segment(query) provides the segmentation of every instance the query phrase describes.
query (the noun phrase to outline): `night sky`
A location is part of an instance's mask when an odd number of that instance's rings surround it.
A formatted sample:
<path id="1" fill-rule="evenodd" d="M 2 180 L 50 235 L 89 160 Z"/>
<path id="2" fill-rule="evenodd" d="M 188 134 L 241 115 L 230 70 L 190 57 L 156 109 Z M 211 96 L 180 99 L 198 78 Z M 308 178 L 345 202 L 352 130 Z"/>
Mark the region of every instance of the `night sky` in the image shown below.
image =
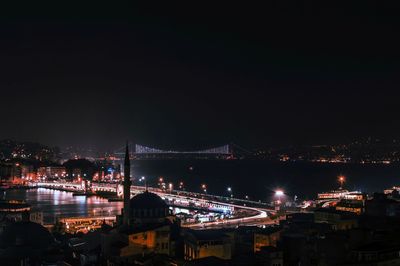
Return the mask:
<path id="1" fill-rule="evenodd" d="M 201 148 L 233 142 L 246 147 L 262 147 L 272 145 L 337 143 L 368 136 L 383 138 L 400 138 L 400 121 L 399 62 L 400 49 L 398 8 L 387 4 L 380 6 L 368 1 L 353 2 L 349 5 L 323 6 L 294 4 L 296 1 L 277 1 L 278 4 L 259 6 L 242 3 L 242 5 L 196 5 L 166 3 L 152 7 L 120 5 L 112 6 L 36 6 L 16 11 L 3 10 L 0 22 L 0 109 L 1 115 L 0 138 L 35 141 L 65 147 L 70 145 L 111 150 L 122 146 L 126 139 L 139 143 L 165 148 L 180 149 Z"/>

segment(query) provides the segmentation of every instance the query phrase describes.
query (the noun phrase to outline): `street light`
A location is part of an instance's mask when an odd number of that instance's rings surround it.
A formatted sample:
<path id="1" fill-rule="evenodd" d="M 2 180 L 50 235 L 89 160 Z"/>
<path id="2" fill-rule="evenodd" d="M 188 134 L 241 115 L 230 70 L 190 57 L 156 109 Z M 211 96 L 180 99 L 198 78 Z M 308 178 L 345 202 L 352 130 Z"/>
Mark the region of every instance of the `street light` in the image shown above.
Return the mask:
<path id="1" fill-rule="evenodd" d="M 227 190 L 230 194 L 231 199 L 233 197 L 232 188 L 230 187 L 228 187 Z"/>
<path id="2" fill-rule="evenodd" d="M 172 192 L 173 188 L 173 183 L 169 183 L 168 187 L 169 187 L 170 192 Z"/>
<path id="3" fill-rule="evenodd" d="M 206 184 L 202 184 L 201 187 L 204 193 L 207 193 L 207 185 Z"/>
<path id="4" fill-rule="evenodd" d="M 284 191 L 282 190 L 276 190 L 275 192 L 275 196 L 278 198 L 277 203 L 277 204 L 281 204 L 281 197 L 284 196 Z"/>
<path id="5" fill-rule="evenodd" d="M 340 184 L 340 189 L 342 189 L 346 179 L 345 176 L 341 175 L 340 175 L 338 179 L 338 180 Z"/>
<path id="6" fill-rule="evenodd" d="M 145 184 L 146 189 L 147 189 L 147 185 L 145 176 L 142 176 L 139 180 L 139 182 L 144 182 Z"/>
<path id="7" fill-rule="evenodd" d="M 163 177 L 159 177 L 158 181 L 158 185 L 160 189 L 164 189 L 165 187 L 164 178 Z"/>

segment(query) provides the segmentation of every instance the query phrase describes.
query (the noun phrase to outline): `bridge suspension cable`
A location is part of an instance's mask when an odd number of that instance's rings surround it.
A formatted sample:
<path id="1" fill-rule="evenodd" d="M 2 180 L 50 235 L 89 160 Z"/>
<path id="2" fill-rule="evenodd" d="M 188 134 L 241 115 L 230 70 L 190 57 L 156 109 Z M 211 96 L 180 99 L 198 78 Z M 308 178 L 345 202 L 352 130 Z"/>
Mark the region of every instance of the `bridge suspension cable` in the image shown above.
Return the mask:
<path id="1" fill-rule="evenodd" d="M 189 151 L 183 151 L 165 150 L 149 147 L 138 144 L 136 144 L 135 147 L 135 153 L 138 154 L 224 154 L 226 155 L 231 154 L 230 147 L 229 145 L 225 145 L 208 149 L 203 150 Z"/>

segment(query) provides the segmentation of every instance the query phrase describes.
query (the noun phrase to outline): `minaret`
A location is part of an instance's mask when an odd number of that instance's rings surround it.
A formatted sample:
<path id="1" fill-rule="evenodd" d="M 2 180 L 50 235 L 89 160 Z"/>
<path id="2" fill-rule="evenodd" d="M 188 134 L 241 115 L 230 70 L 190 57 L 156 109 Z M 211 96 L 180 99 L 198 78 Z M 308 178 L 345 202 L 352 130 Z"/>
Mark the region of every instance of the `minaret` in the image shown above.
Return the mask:
<path id="1" fill-rule="evenodd" d="M 124 201 L 123 220 L 123 224 L 127 225 L 129 224 L 130 210 L 130 189 L 131 185 L 130 174 L 130 161 L 128 143 L 126 145 L 125 159 L 124 164 L 124 184 L 123 182 L 124 188 Z"/>

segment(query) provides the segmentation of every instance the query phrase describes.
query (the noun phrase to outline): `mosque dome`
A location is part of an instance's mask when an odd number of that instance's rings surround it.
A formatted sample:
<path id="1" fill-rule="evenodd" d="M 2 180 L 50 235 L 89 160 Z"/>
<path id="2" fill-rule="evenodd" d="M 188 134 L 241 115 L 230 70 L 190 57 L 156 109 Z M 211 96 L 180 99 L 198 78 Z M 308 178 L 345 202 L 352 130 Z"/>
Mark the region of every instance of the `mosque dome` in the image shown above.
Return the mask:
<path id="1" fill-rule="evenodd" d="M 140 219 L 163 218 L 167 217 L 169 214 L 169 207 L 162 198 L 155 194 L 147 191 L 137 195 L 130 200 L 130 214 L 131 218 L 136 219 L 140 218 Z"/>

